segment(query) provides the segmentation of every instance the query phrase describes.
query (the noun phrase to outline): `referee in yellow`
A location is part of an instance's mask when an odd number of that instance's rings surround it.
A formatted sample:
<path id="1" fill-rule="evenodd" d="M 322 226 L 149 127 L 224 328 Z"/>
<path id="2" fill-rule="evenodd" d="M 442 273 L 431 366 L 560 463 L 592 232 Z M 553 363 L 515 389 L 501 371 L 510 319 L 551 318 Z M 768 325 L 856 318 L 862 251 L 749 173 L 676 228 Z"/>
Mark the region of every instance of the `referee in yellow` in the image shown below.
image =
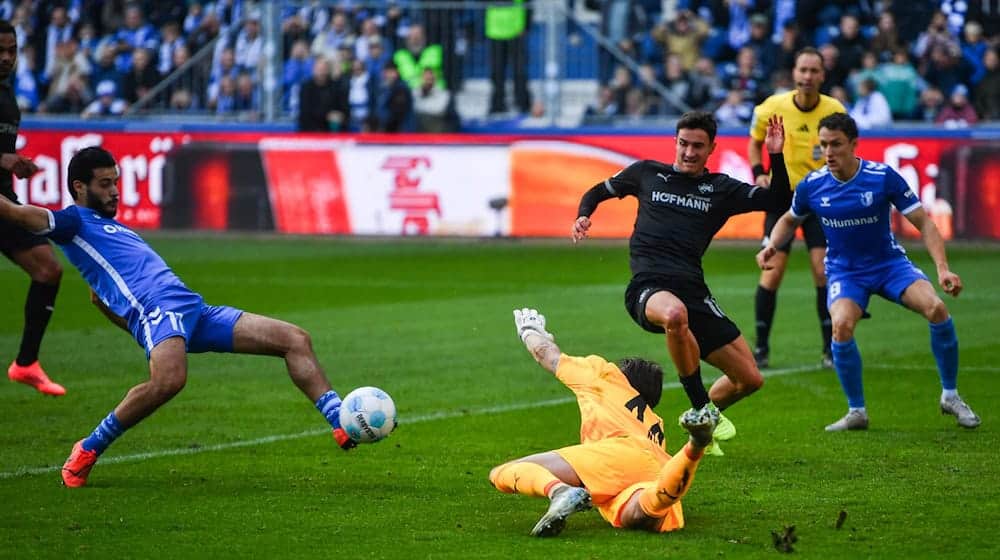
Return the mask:
<path id="1" fill-rule="evenodd" d="M 774 113 L 783 116 L 786 138 L 783 150 L 785 163 L 793 189 L 809 173 L 824 166 L 818 139 L 818 123 L 824 117 L 833 113 L 847 111 L 839 101 L 819 92 L 825 78 L 822 54 L 814 48 L 806 47 L 796 53 L 793 74 L 796 89 L 771 95 L 754 109 L 748 148 L 748 160 L 752 167 L 756 185 L 767 187 L 770 183 L 770 176 L 763 164 L 762 153 L 768 120 Z M 762 271 L 755 297 L 756 343 L 754 349 L 754 357 L 759 368 L 768 368 L 770 348 L 769 339 L 776 308 L 777 292 L 787 266 L 789 252 L 792 244 L 791 240 L 780 247 L 773 260 L 773 269 Z M 810 216 L 800 225 L 809 253 L 811 268 L 816 290 L 816 307 L 822 331 L 822 362 L 824 367 L 832 368 L 831 343 L 832 330 L 826 295 L 827 285 L 824 267 L 826 240 L 820 224 L 815 216 Z M 766 212 L 763 245 L 767 245 L 772 228 L 780 217 L 780 212 Z"/>

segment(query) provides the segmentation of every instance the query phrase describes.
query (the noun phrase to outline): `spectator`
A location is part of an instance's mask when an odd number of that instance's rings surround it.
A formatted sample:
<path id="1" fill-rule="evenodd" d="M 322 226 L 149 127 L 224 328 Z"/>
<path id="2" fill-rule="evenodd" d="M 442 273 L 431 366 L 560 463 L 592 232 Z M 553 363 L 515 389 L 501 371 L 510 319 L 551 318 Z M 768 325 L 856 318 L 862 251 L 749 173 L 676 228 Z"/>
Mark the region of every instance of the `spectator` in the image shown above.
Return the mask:
<path id="1" fill-rule="evenodd" d="M 235 112 L 236 104 L 236 80 L 228 75 L 221 78 L 218 83 L 218 87 L 213 96 L 209 98 L 208 107 L 218 116 L 229 115 Z"/>
<path id="2" fill-rule="evenodd" d="M 298 130 L 305 132 L 325 132 L 341 130 L 349 118 L 348 111 L 343 108 L 346 104 L 332 82 L 330 64 L 325 58 L 319 57 L 314 60 L 311 79 L 302 84 L 300 94 L 298 122 Z"/>
<path id="3" fill-rule="evenodd" d="M 971 21 L 965 24 L 964 33 L 964 40 L 961 44 L 961 51 L 965 62 L 971 70 L 968 83 L 974 87 L 983 77 L 986 71 L 984 63 L 984 54 L 988 50 L 989 45 L 984 38 L 982 26 L 977 22 Z"/>
<path id="4" fill-rule="evenodd" d="M 620 50 L 634 58 L 638 58 L 635 39 L 640 33 L 649 28 L 637 0 L 602 0 L 600 4 L 600 33 Z M 611 76 L 615 62 L 613 55 L 606 49 L 598 46 L 598 80 L 602 82 L 607 81 Z M 528 102 L 520 108 L 523 113 L 529 112 L 532 103 Z M 490 25 L 491 12 L 494 8 L 487 8 L 487 29 Z M 517 35 L 520 39 L 524 37 L 524 25 L 521 30 Z M 529 26 L 531 19 L 528 14 L 525 24 Z M 518 63 L 515 59 L 513 63 L 516 72 Z M 659 62 L 662 58 L 658 60 L 654 58 L 654 62 Z M 486 37 L 490 37 L 488 29 Z"/>
<path id="5" fill-rule="evenodd" d="M 832 41 L 838 50 L 840 66 L 848 72 L 859 67 L 862 62 L 863 55 L 867 49 L 866 42 L 860 33 L 860 24 L 858 19 L 855 15 L 848 13 L 840 16 L 839 35 Z"/>
<path id="6" fill-rule="evenodd" d="M 729 90 L 723 103 L 714 111 L 714 115 L 720 127 L 736 128 L 745 129 L 749 124 L 753 114 L 754 104 L 744 99 L 743 93 L 738 90 Z"/>
<path id="7" fill-rule="evenodd" d="M 707 91 L 710 99 L 710 103 L 717 103 L 722 101 L 728 93 L 723 85 L 720 77 L 716 70 L 715 65 L 712 59 L 706 56 L 701 56 L 695 64 L 694 71 L 692 74 L 692 83 L 695 84 L 695 88 Z"/>
<path id="8" fill-rule="evenodd" d="M 31 45 L 25 45 L 24 49 L 20 52 L 14 77 L 14 90 L 18 106 L 23 112 L 34 112 L 38 107 L 41 100 L 40 84 L 36 73 L 35 48 Z"/>
<path id="9" fill-rule="evenodd" d="M 367 62 L 371 56 L 370 51 L 370 47 L 373 42 L 381 43 L 382 39 L 375 17 L 370 17 L 363 20 L 360 27 L 360 33 L 354 43 L 355 54 L 355 58 L 363 62 Z"/>
<path id="10" fill-rule="evenodd" d="M 760 64 L 760 73 L 765 79 L 770 77 L 776 67 L 777 57 L 777 48 L 771 40 L 771 35 L 769 25 L 769 20 L 766 15 L 758 13 L 750 17 L 750 33 L 745 46 L 753 49 L 755 56 L 755 60 Z"/>
<path id="11" fill-rule="evenodd" d="M 894 52 L 892 61 L 879 65 L 876 71 L 876 78 L 879 84 L 879 88 L 886 98 L 894 119 L 899 120 L 904 120 L 912 118 L 917 107 L 919 93 L 926 85 L 923 79 L 917 72 L 915 67 L 910 63 L 907 51 L 901 47 Z"/>
<path id="12" fill-rule="evenodd" d="M 606 122 L 619 114 L 620 109 L 615 99 L 615 94 L 609 86 L 605 85 L 601 85 L 598 89 L 598 93 L 596 101 L 587 106 L 584 114 L 585 120 L 593 122 Z"/>
<path id="13" fill-rule="evenodd" d="M 112 80 L 106 80 L 98 83 L 96 90 L 96 99 L 91 102 L 81 113 L 82 118 L 87 118 L 113 116 L 119 116 L 123 114 L 127 106 L 126 102 L 122 99 L 117 97 L 117 86 Z"/>
<path id="14" fill-rule="evenodd" d="M 191 92 L 191 91 L 185 88 L 175 89 L 170 97 L 169 107 L 172 112 L 181 113 L 189 112 L 195 109 L 194 97 Z"/>
<path id="15" fill-rule="evenodd" d="M 311 46 L 311 52 L 314 57 L 322 57 L 331 60 L 335 57 L 336 51 L 342 42 L 353 39 L 353 32 L 349 26 L 347 18 L 343 12 L 337 11 L 330 19 L 327 27 L 321 32 L 316 35 Z"/>
<path id="16" fill-rule="evenodd" d="M 379 132 L 412 132 L 414 128 L 413 98 L 410 88 L 402 80 L 394 63 L 390 62 L 383 69 L 382 80 L 376 92 L 376 98 L 374 110 L 375 130 Z"/>
<path id="17" fill-rule="evenodd" d="M 43 55 L 43 59 L 45 63 L 43 67 L 43 74 L 46 76 L 52 76 L 55 72 L 54 66 L 57 62 L 58 54 L 60 46 L 70 41 L 73 37 L 73 29 L 64 6 L 56 5 L 51 12 L 48 26 L 46 28 Z"/>
<path id="18" fill-rule="evenodd" d="M 755 52 L 752 47 L 744 47 L 739 50 L 735 63 L 729 63 L 723 68 L 722 77 L 723 86 L 728 90 L 738 90 L 742 92 L 745 100 L 755 104 L 761 101 L 767 91 L 766 80 L 755 58 Z"/>
<path id="19" fill-rule="evenodd" d="M 919 103 L 914 116 L 918 120 L 927 123 L 931 123 L 935 122 L 944 104 L 944 97 L 941 91 L 937 87 L 930 86 L 921 91 Z"/>
<path id="20" fill-rule="evenodd" d="M 339 76 L 349 75 L 352 71 L 355 58 L 353 41 L 344 41 L 337 50 L 334 58 L 331 62 L 333 68 L 332 75 Z"/>
<path id="21" fill-rule="evenodd" d="M 243 22 L 243 26 L 236 39 L 235 47 L 236 65 L 242 71 L 257 72 L 262 58 L 263 41 L 260 35 L 260 14 L 255 11 L 251 11 Z"/>
<path id="22" fill-rule="evenodd" d="M 984 35 L 989 38 L 994 42 L 994 48 L 997 47 L 996 42 L 1000 36 L 1000 0 L 977 0 L 969 3 L 967 16 L 968 20 L 978 22 L 983 28 Z"/>
<path id="23" fill-rule="evenodd" d="M 172 72 L 176 67 L 174 64 L 174 54 L 177 50 L 186 46 L 185 39 L 180 36 L 180 28 L 176 22 L 168 22 L 161 27 L 161 33 L 162 39 L 159 45 L 157 53 L 157 70 L 161 75 L 166 76 Z"/>
<path id="24" fill-rule="evenodd" d="M 975 88 L 975 108 L 981 119 L 985 121 L 993 121 L 1000 120 L 1000 60 L 996 48 L 991 48 L 986 51 L 983 58 L 986 71 L 982 79 Z"/>
<path id="25" fill-rule="evenodd" d="M 150 50 L 139 47 L 132 52 L 132 68 L 123 76 L 122 96 L 129 104 L 133 104 L 145 95 L 161 81 L 161 77 L 152 63 Z"/>
<path id="26" fill-rule="evenodd" d="M 970 73 L 970 67 L 961 56 L 958 45 L 947 46 L 943 44 L 933 46 L 924 75 L 927 82 L 933 84 L 943 91 L 952 91 L 956 85 L 968 83 Z"/>
<path id="27" fill-rule="evenodd" d="M 255 81 L 249 72 L 241 72 L 238 76 L 235 84 L 234 103 L 234 111 L 243 114 L 243 116 L 252 119 L 257 119 L 260 107 L 258 92 Z"/>
<path id="28" fill-rule="evenodd" d="M 958 52 L 960 48 L 957 40 L 948 30 L 946 15 L 939 11 L 935 11 L 926 29 L 920 34 L 915 43 L 912 51 L 918 62 L 918 67 L 922 74 L 926 74 L 927 67 L 931 60 L 933 51 L 939 47 L 945 52 Z"/>
<path id="29" fill-rule="evenodd" d="M 284 106 L 297 112 L 299 91 L 302 83 L 311 77 L 314 59 L 310 56 L 308 42 L 300 39 L 292 44 L 290 56 L 284 63 L 283 68 L 282 85 L 285 102 Z"/>
<path id="30" fill-rule="evenodd" d="M 191 36 L 200 28 L 205 14 L 201 0 L 189 0 L 187 3 L 187 12 L 183 20 L 182 28 L 184 36 Z"/>
<path id="31" fill-rule="evenodd" d="M 846 86 L 847 70 L 839 63 L 839 51 L 835 45 L 828 43 L 821 46 L 819 50 L 823 60 L 825 79 L 821 88 L 821 92 L 829 95 L 834 87 L 842 87 Z M 850 105 L 845 103 L 845 107 Z"/>
<path id="32" fill-rule="evenodd" d="M 452 98 L 450 92 L 442 88 L 434 73 L 431 69 L 427 68 L 423 70 L 421 83 L 419 87 L 413 91 L 414 109 L 418 131 L 434 133 L 454 132 L 456 128 L 454 124 Z"/>
<path id="33" fill-rule="evenodd" d="M 92 69 L 90 77 L 91 83 L 98 84 L 103 81 L 110 80 L 116 85 L 116 90 L 120 92 L 123 82 L 123 73 L 119 70 L 115 61 L 115 46 L 111 43 L 106 43 L 97 48 L 97 53 L 96 62 Z"/>
<path id="34" fill-rule="evenodd" d="M 711 92 L 707 85 L 701 80 L 696 81 L 691 78 L 691 74 L 683 68 L 680 57 L 674 54 L 669 54 L 665 63 L 663 85 L 678 99 L 682 101 L 691 108 L 700 109 L 710 101 Z M 668 102 L 665 114 L 673 114 L 680 115 L 682 111 Z"/>
<path id="35" fill-rule="evenodd" d="M 644 58 L 649 62 L 654 63 L 662 61 L 667 53 L 676 54 L 680 59 L 682 67 L 686 70 L 691 70 L 699 57 L 701 44 L 710 31 L 707 24 L 689 10 L 684 9 L 678 12 L 675 19 L 671 22 L 664 21 L 656 25 L 650 35 L 657 50 L 656 56 L 648 55 Z"/>
<path id="36" fill-rule="evenodd" d="M 57 114 L 80 114 L 86 107 L 88 103 L 89 92 L 84 78 L 79 75 L 73 75 L 68 79 L 64 91 L 60 94 L 53 96 L 49 96 L 44 105 L 40 105 L 40 112 L 45 112 Z"/>
<path id="37" fill-rule="evenodd" d="M 506 91 L 507 71 L 509 66 L 512 71 L 515 103 L 520 112 L 527 113 L 531 107 L 531 97 L 528 87 L 528 54 L 527 37 L 532 15 L 525 7 L 522 0 L 514 0 L 513 5 L 509 6 L 489 5 L 485 11 L 485 35 L 488 42 L 490 74 L 492 87 L 489 114 L 507 113 Z"/>
<path id="38" fill-rule="evenodd" d="M 885 127 L 892 124 L 892 116 L 890 107 L 884 96 L 878 91 L 876 81 L 870 77 L 866 77 L 858 83 L 857 100 L 848 112 L 860 129 L 868 129 Z"/>
<path id="39" fill-rule="evenodd" d="M 91 64 L 83 54 L 79 51 L 76 39 L 71 38 L 57 45 L 54 59 L 50 67 L 50 73 L 46 76 L 49 84 L 48 97 L 61 96 L 65 93 L 66 85 L 71 78 L 79 78 L 86 82 L 92 70 Z"/>
<path id="40" fill-rule="evenodd" d="M 128 3 L 125 9 L 125 19 L 123 27 L 119 28 L 114 36 L 117 44 L 117 63 L 121 71 L 128 72 L 133 65 L 132 60 L 133 52 L 137 49 L 150 49 L 153 53 L 157 49 L 159 41 L 155 28 L 146 22 L 142 7 L 137 3 Z M 151 61 L 146 61 L 152 68 Z"/>
<path id="41" fill-rule="evenodd" d="M 376 37 L 370 37 L 368 40 L 369 44 L 368 49 L 368 57 L 364 62 L 372 84 L 376 84 L 381 80 L 382 70 L 387 63 L 391 60 L 391 55 L 385 51 L 386 40 Z"/>
<path id="42" fill-rule="evenodd" d="M 877 57 L 873 51 L 865 51 L 861 60 L 861 68 L 854 71 L 848 76 L 847 83 L 849 94 L 856 99 L 859 95 L 860 83 L 866 79 L 873 78 L 877 80 L 877 74 L 878 62 Z"/>
<path id="43" fill-rule="evenodd" d="M 90 62 L 94 62 L 96 58 L 97 47 L 99 46 L 100 42 L 98 38 L 93 23 L 87 22 L 80 26 L 77 36 L 80 51 Z"/>
<path id="44" fill-rule="evenodd" d="M 614 72 L 613 78 L 609 85 L 614 97 L 615 104 L 619 109 L 619 115 L 624 115 L 626 107 L 627 95 L 633 88 L 633 81 L 631 72 L 626 67 L 619 65 Z"/>
<path id="45" fill-rule="evenodd" d="M 975 111 L 968 101 L 968 88 L 962 84 L 958 84 L 953 89 L 950 95 L 948 103 L 943 107 L 936 117 L 934 122 L 938 124 L 944 124 L 946 128 L 965 128 L 978 122 L 978 117 Z"/>
<path id="46" fill-rule="evenodd" d="M 443 89 L 447 87 L 443 79 L 443 50 L 441 45 L 434 44 L 428 45 L 426 41 L 423 25 L 410 25 L 406 39 L 405 48 L 397 50 L 393 55 L 393 60 L 398 70 L 400 78 L 409 85 L 412 90 L 420 87 L 424 70 L 431 70 L 434 74 L 439 86 Z"/>
<path id="47" fill-rule="evenodd" d="M 882 63 L 888 62 L 893 58 L 893 54 L 903 46 L 900 40 L 895 18 L 891 11 L 885 9 L 879 16 L 878 22 L 875 35 L 871 41 L 871 49 Z"/>
<path id="48" fill-rule="evenodd" d="M 371 120 L 372 116 L 372 108 L 376 95 L 375 89 L 377 81 L 367 69 L 366 65 L 361 60 L 354 60 L 349 78 L 348 91 L 348 103 L 350 110 L 350 116 L 348 130 L 356 132 L 361 131 L 366 132 L 372 130 Z"/>
<path id="49" fill-rule="evenodd" d="M 837 85 L 830 88 L 828 95 L 833 98 L 840 102 L 844 107 L 848 107 L 851 105 L 850 101 L 849 96 L 845 87 Z"/>
<path id="50" fill-rule="evenodd" d="M 802 38 L 798 25 L 793 21 L 788 21 L 783 27 L 779 42 L 775 50 L 775 69 L 791 71 L 794 66 L 796 55 L 802 48 L 806 46 L 805 42 Z"/>

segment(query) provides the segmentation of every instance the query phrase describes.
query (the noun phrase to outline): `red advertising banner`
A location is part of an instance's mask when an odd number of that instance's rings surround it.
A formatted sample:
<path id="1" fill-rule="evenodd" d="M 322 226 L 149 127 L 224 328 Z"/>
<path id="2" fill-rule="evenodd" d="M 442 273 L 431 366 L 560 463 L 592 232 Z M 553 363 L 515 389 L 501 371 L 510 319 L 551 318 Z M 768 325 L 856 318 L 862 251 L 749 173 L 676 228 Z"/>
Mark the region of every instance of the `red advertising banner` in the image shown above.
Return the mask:
<path id="1" fill-rule="evenodd" d="M 673 136 L 602 136 L 516 137 L 512 136 L 404 135 L 346 136 L 211 132 L 171 133 L 32 130 L 18 136 L 18 152 L 34 159 L 41 171 L 31 179 L 14 181 L 19 200 L 55 209 L 71 203 L 65 184 L 66 168 L 72 155 L 83 147 L 100 144 L 117 156 L 121 172 L 119 220 L 133 228 L 188 227 L 203 229 L 269 229 L 292 233 L 411 235 L 496 235 L 566 237 L 582 193 L 637 159 L 673 160 Z M 915 191 L 946 236 L 1000 238 L 1000 168 L 987 154 L 995 153 L 996 145 L 968 140 L 929 138 L 873 138 L 860 140 L 859 156 L 892 165 Z M 751 172 L 745 156 L 747 142 L 743 136 L 719 137 L 708 168 L 749 182 Z M 595 236 L 628 237 L 635 219 L 635 200 L 605 202 L 595 215 Z M 755 239 L 761 235 L 762 215 L 750 214 L 734 217 L 718 236 Z M 182 174 L 163 172 L 175 160 L 193 161 Z M 898 215 L 893 223 L 902 235 L 917 235 Z M 184 219 L 160 215 L 182 207 Z"/>

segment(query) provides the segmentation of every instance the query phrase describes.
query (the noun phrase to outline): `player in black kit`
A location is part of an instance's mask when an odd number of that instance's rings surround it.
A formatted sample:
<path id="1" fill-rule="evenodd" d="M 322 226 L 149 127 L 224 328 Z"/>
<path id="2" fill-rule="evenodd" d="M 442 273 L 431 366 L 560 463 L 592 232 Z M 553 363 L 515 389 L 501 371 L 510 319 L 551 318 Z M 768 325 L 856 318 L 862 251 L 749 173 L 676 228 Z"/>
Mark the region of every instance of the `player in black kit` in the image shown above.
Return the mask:
<path id="1" fill-rule="evenodd" d="M 636 323 L 649 332 L 665 333 L 667 347 L 692 406 L 698 409 L 713 402 L 721 411 L 761 387 L 764 382 L 750 349 L 736 325 L 722 312 L 705 283 L 701 260 L 712 239 L 732 215 L 754 211 L 785 211 L 791 203 L 791 189 L 782 154 L 784 131 L 781 117 L 776 115 L 769 120 L 765 144 L 771 156 L 773 175 L 770 189 L 743 183 L 724 174 L 709 173 L 704 166 L 715 147 L 717 124 L 711 113 L 695 111 L 684 114 L 677 124 L 675 163 L 670 164 L 649 160 L 636 162 L 612 177 L 594 186 L 583 195 L 571 235 L 575 243 L 583 239 L 591 226 L 591 215 L 600 203 L 613 197 L 635 196 L 638 200 L 638 213 L 630 242 L 631 281 L 625 293 L 626 308 Z M 702 359 L 719 369 L 726 375 L 718 379 L 706 393 L 699 366 Z M 735 428 L 728 420 L 720 422 L 714 437 L 725 441 L 735 435 Z M 722 454 L 716 445 L 714 454 Z"/>
<path id="2" fill-rule="evenodd" d="M 19 353 L 8 369 L 9 380 L 31 385 L 44 394 L 59 396 L 65 394 L 65 389 L 48 378 L 38 361 L 39 346 L 53 310 L 62 272 L 62 268 L 46 238 L 31 234 L 10 223 L 0 222 L 0 251 L 29 275 L 31 280 L 24 311 L 24 325 Z M 16 154 L 16 142 L 21 116 L 14 92 L 13 81 L 17 60 L 17 44 L 15 28 L 8 22 L 0 19 L 0 169 L 0 194 L 17 203 L 13 187 L 12 174 L 20 178 L 31 177 L 38 169 L 31 159 Z"/>

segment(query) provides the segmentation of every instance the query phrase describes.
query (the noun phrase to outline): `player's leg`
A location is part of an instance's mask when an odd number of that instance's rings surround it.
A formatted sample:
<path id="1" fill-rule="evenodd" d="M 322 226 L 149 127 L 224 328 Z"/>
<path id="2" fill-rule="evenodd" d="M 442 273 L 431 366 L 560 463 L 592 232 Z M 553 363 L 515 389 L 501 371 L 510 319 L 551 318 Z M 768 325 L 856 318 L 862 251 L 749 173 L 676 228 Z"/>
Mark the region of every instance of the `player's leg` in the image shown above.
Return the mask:
<path id="1" fill-rule="evenodd" d="M 722 371 L 725 375 L 716 380 L 709 392 L 711 399 L 719 408 L 723 410 L 760 389 L 764 383 L 764 379 L 756 365 L 754 358 L 746 341 L 740 334 L 737 338 L 713 351 L 705 359 L 709 363 Z"/>
<path id="2" fill-rule="evenodd" d="M 643 313 L 647 322 L 662 328 L 665 334 L 668 351 L 679 375 L 679 379 L 693 407 L 700 408 L 709 403 L 710 399 L 701 377 L 700 366 L 700 351 L 698 343 L 689 325 L 688 308 L 677 296 L 665 289 L 651 294 L 645 301 Z"/>
<path id="3" fill-rule="evenodd" d="M 338 445 L 345 449 L 355 446 L 341 427 L 339 417 L 341 398 L 331 385 L 316 357 L 309 333 L 297 325 L 272 318 L 245 312 L 240 313 L 231 307 L 209 307 L 205 315 L 218 325 L 214 330 L 225 333 L 235 313 L 239 313 L 238 318 L 229 328 L 232 335 L 232 351 L 238 353 L 267 355 L 281 357 L 285 360 L 288 373 L 293 382 L 310 400 L 324 417 L 333 430 L 333 436 Z"/>
<path id="4" fill-rule="evenodd" d="M 565 526 L 566 518 L 573 513 L 591 508 L 591 499 L 582 482 L 570 463 L 556 452 L 551 451 L 521 458 L 496 467 L 489 474 L 490 483 L 501 492 L 549 498 L 550 504 L 546 512 L 530 532 L 534 536 L 546 537 L 558 535 Z"/>
<path id="5" fill-rule="evenodd" d="M 816 288 L 816 308 L 820 326 L 822 340 L 821 363 L 824 368 L 833 368 L 831 348 L 832 336 L 832 322 L 827 303 L 827 280 L 825 272 L 826 239 L 819 220 L 815 216 L 810 216 L 803 223 L 801 227 L 809 253 L 810 267 L 814 284 Z"/>
<path id="6" fill-rule="evenodd" d="M 137 424 L 175 396 L 185 387 L 187 376 L 187 355 L 184 337 L 174 336 L 159 342 L 150 352 L 149 366 L 150 370 L 149 380 L 132 388 L 118 406 L 102 420 L 90 435 L 76 444 L 62 469 L 62 476 L 65 486 L 78 487 L 85 485 L 90 471 L 100 455 L 124 432 Z"/>
<path id="7" fill-rule="evenodd" d="M 942 387 L 940 406 L 942 413 L 955 416 L 962 427 L 975 428 L 981 423 L 980 419 L 957 393 L 957 381 L 959 358 L 957 334 L 951 317 L 946 305 L 936 292 L 932 284 L 927 279 L 917 279 L 904 290 L 900 299 L 902 304 L 924 316 L 929 321 L 930 339 L 930 346 L 936 362 Z"/>
<path id="8" fill-rule="evenodd" d="M 833 301 L 829 305 L 833 327 L 831 348 L 834 365 L 840 383 L 848 401 L 849 412 L 836 422 L 825 427 L 826 431 L 837 431 L 867 429 L 868 419 L 864 398 L 862 376 L 862 360 L 854 338 L 854 330 L 868 302 L 868 293 L 863 287 L 844 279 L 834 279 L 831 283 L 830 297 Z"/>
<path id="9" fill-rule="evenodd" d="M 40 345 L 53 311 L 63 269 L 46 239 L 20 231 L 8 231 L 14 237 L 13 242 L 20 240 L 18 249 L 4 253 L 30 276 L 31 282 L 25 303 L 23 332 L 18 355 L 7 371 L 10 380 L 31 385 L 42 393 L 57 396 L 65 394 L 65 390 L 62 386 L 51 381 L 41 367 L 38 360 Z"/>
<path id="10" fill-rule="evenodd" d="M 689 441 L 660 470 L 654 484 L 634 493 L 621 513 L 620 518 L 623 527 L 657 531 L 662 530 L 662 521 L 680 501 L 689 489 L 694 479 L 696 471 L 707 447 L 712 444 L 714 431 L 719 418 L 717 410 L 711 407 L 706 407 L 699 410 L 691 409 L 682 414 L 678 423 L 689 432 Z"/>
<path id="11" fill-rule="evenodd" d="M 771 269 L 762 271 L 755 294 L 755 340 L 754 356 L 758 367 L 765 368 L 769 366 L 769 353 L 770 349 L 769 338 L 775 314 L 777 294 L 785 272 L 793 240 L 789 241 L 778 248 L 778 252 L 773 256 L 770 262 L 773 265 Z M 763 244 L 769 243 L 769 234 L 782 214 L 769 212 L 765 216 Z"/>

